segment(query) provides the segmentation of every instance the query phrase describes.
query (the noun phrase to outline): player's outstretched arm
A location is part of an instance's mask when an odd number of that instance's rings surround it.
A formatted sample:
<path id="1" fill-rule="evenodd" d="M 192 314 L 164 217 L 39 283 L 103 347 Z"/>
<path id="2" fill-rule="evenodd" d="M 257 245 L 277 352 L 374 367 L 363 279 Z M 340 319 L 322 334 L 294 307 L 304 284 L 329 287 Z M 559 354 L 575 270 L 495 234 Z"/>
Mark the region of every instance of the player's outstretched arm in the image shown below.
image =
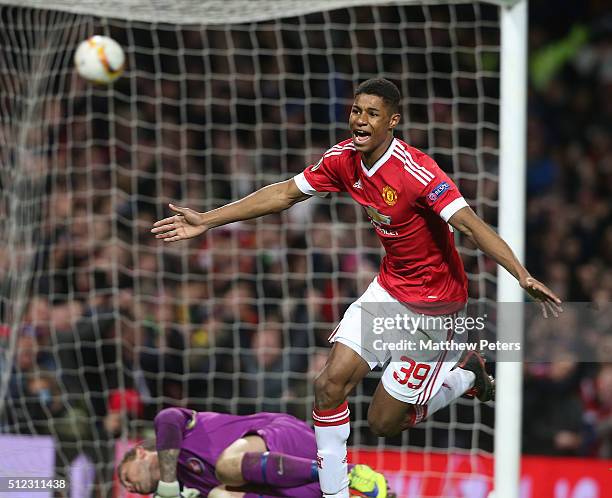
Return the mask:
<path id="1" fill-rule="evenodd" d="M 293 179 L 269 185 L 239 200 L 210 211 L 203 213 L 199 213 L 190 208 L 180 207 L 170 204 L 170 209 L 177 214 L 158 221 L 154 224 L 151 232 L 155 234 L 155 238 L 161 239 L 165 242 L 172 242 L 191 238 L 200 235 L 213 228 L 233 222 L 255 218 L 287 209 L 296 203 L 309 198 L 310 196 L 301 192 Z"/>
<path id="2" fill-rule="evenodd" d="M 541 304 L 544 316 L 548 317 L 548 310 L 556 317 L 562 311 L 560 298 L 548 287 L 531 276 L 527 270 L 520 262 L 506 242 L 490 227 L 468 207 L 464 207 L 455 213 L 449 220 L 449 224 L 472 240 L 479 249 L 492 258 L 514 276 L 519 282 L 522 288 Z"/>

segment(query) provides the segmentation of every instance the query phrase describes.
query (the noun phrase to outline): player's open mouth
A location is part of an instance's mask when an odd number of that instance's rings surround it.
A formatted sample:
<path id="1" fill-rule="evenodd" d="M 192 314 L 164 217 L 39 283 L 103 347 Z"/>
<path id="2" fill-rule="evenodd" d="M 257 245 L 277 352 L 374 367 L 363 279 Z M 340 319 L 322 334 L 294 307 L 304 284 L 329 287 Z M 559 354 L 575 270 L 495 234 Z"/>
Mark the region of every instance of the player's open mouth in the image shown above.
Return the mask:
<path id="1" fill-rule="evenodd" d="M 371 133 L 361 130 L 354 130 L 353 133 L 354 138 L 354 142 L 358 144 L 363 144 L 368 141 L 371 135 Z"/>

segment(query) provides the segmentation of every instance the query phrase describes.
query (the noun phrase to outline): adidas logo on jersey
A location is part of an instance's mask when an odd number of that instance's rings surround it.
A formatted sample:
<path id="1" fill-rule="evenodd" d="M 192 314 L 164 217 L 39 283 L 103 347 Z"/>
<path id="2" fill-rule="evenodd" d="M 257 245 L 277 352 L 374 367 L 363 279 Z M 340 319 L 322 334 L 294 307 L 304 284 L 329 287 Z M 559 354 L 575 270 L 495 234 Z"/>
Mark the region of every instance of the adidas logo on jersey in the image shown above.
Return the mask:
<path id="1" fill-rule="evenodd" d="M 362 186 L 360 178 L 358 181 L 353 184 L 353 188 L 360 189 L 362 189 Z"/>

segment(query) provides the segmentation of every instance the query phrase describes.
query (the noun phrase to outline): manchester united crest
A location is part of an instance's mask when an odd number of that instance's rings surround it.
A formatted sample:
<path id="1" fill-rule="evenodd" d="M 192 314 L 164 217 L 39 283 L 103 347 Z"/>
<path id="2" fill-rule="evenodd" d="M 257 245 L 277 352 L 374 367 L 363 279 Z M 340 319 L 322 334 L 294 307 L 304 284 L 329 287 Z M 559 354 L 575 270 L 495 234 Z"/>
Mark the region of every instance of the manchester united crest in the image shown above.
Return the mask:
<path id="1" fill-rule="evenodd" d="M 382 196 L 387 205 L 392 206 L 394 206 L 397 202 L 397 192 L 391 187 L 387 185 L 383 188 L 382 192 Z"/>

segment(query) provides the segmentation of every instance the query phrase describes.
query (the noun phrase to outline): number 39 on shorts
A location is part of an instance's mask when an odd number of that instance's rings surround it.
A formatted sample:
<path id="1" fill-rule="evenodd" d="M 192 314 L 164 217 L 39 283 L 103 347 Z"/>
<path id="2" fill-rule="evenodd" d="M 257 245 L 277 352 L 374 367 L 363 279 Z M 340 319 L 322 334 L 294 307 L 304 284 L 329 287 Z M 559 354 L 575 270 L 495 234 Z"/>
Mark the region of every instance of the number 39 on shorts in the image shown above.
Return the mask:
<path id="1" fill-rule="evenodd" d="M 400 367 L 399 372 L 395 371 L 393 373 L 393 378 L 401 385 L 407 385 L 408 388 L 413 389 L 418 389 L 426 379 L 431 367 L 426 363 L 416 363 L 413 359 L 403 356 L 399 359 L 407 365 Z"/>

